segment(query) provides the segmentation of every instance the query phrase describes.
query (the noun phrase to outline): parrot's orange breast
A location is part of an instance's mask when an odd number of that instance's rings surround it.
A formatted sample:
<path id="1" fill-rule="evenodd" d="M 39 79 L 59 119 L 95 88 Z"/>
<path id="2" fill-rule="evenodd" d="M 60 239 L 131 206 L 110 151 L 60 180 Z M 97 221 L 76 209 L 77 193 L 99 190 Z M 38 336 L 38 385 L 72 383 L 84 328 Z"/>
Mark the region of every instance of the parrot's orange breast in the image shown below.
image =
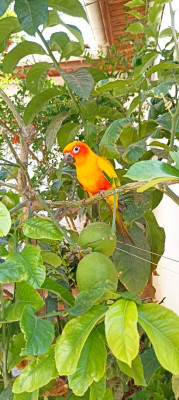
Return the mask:
<path id="1" fill-rule="evenodd" d="M 103 172 L 99 167 L 95 158 L 94 160 L 90 160 L 90 163 L 86 162 L 82 165 L 76 167 L 77 177 L 79 181 L 83 187 L 89 194 L 91 196 L 97 193 L 101 190 L 107 190 L 111 188 L 112 187 L 111 183 L 107 180 Z"/>

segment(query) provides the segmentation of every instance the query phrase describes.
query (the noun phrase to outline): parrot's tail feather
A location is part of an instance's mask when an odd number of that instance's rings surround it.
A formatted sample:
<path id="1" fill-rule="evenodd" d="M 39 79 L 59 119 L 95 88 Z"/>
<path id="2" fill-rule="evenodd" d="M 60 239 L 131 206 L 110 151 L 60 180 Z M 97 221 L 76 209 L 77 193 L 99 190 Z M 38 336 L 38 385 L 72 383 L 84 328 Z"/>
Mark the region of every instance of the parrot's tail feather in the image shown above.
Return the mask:
<path id="1" fill-rule="evenodd" d="M 125 243 L 125 239 L 126 237 L 130 240 L 133 245 L 135 245 L 134 242 L 131 237 L 124 223 L 118 210 L 116 210 L 116 224 L 119 231 L 122 237 L 124 243 Z"/>

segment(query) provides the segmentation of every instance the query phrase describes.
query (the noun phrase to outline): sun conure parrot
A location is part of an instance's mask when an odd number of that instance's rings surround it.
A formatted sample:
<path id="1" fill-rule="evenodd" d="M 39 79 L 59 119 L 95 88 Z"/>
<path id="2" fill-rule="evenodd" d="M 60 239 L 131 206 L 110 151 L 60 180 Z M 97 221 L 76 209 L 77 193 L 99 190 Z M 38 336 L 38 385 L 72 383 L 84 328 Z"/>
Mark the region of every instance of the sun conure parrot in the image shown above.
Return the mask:
<path id="1" fill-rule="evenodd" d="M 99 156 L 92 151 L 88 145 L 83 142 L 79 141 L 75 141 L 68 144 L 63 150 L 65 162 L 68 164 L 74 164 L 76 168 L 77 178 L 83 189 L 87 191 L 90 197 L 99 192 L 113 188 L 120 185 L 120 183 L 116 173 L 112 165 L 105 157 Z M 119 230 L 124 241 L 125 237 L 128 237 L 133 244 L 133 241 L 130 236 L 118 210 L 118 194 L 116 197 L 116 224 Z M 110 210 L 113 211 L 114 205 L 114 196 L 109 196 L 106 200 Z"/>

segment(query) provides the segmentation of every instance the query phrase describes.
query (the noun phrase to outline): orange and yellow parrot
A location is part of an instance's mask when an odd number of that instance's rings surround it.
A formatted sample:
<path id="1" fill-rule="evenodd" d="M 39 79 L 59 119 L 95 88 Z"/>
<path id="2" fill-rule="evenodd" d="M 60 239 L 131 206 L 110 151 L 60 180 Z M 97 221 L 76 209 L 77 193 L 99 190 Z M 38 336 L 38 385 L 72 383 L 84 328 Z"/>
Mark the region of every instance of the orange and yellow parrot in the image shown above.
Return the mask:
<path id="1" fill-rule="evenodd" d="M 120 183 L 116 173 L 112 165 L 105 157 L 99 156 L 92 151 L 88 145 L 83 142 L 79 141 L 75 141 L 68 144 L 63 150 L 65 162 L 68 164 L 74 164 L 76 168 L 77 178 L 83 189 L 87 191 L 90 197 L 99 192 L 113 188 L 120 185 Z M 132 238 L 130 236 L 118 210 L 118 194 L 116 197 L 116 224 L 119 229 L 124 242 L 125 237 L 128 237 L 133 244 Z M 109 196 L 106 200 L 110 210 L 113 211 L 114 205 L 114 196 Z"/>

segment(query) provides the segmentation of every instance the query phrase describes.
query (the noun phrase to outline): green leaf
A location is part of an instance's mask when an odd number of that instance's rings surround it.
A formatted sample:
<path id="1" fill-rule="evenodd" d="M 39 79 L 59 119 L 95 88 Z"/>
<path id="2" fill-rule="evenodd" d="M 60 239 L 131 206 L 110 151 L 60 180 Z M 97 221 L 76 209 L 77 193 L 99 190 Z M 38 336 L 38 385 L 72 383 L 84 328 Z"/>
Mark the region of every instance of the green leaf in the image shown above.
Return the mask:
<path id="1" fill-rule="evenodd" d="M 125 7 L 129 7 L 132 8 L 136 7 L 145 6 L 145 2 L 142 0 L 132 0 L 130 1 L 126 3 L 125 2 Z"/>
<path id="2" fill-rule="evenodd" d="M 33 97 L 32 99 L 27 105 L 24 112 L 24 116 L 23 118 L 26 125 L 30 124 L 33 120 L 37 113 L 38 113 L 43 110 L 46 105 L 48 102 L 50 100 L 55 97 L 59 96 L 61 93 L 58 89 L 50 88 L 51 89 L 47 89 Z"/>
<path id="3" fill-rule="evenodd" d="M 163 61 L 165 62 L 161 62 L 158 64 L 153 66 L 147 71 L 146 76 L 147 77 L 151 76 L 153 73 L 163 71 L 169 69 L 169 70 L 176 69 L 176 70 L 179 69 L 179 64 L 174 62 L 169 62 L 169 61 L 167 62 Z"/>
<path id="4" fill-rule="evenodd" d="M 179 375 L 173 375 L 172 378 L 172 388 L 175 395 L 175 398 L 178 399 L 179 395 Z"/>
<path id="5" fill-rule="evenodd" d="M 138 90 L 135 90 L 135 85 L 133 80 L 131 79 L 114 79 L 116 80 L 108 79 L 103 79 L 105 80 L 100 80 L 95 87 L 96 91 L 100 93 L 106 92 L 111 90 L 116 91 L 118 96 L 123 95 L 126 93 L 134 93 Z"/>
<path id="6" fill-rule="evenodd" d="M 82 50 L 80 43 L 72 41 L 69 41 L 63 49 L 60 60 L 65 59 L 66 59 L 67 62 L 71 56 L 79 57 L 83 52 L 83 48 Z"/>
<path id="7" fill-rule="evenodd" d="M 73 319 L 66 324 L 61 336 L 58 340 L 56 344 L 56 363 L 59 375 L 71 375 L 75 372 L 81 352 L 86 341 L 91 331 L 98 321 L 104 317 L 106 311 L 106 307 L 102 306 L 94 306 L 88 313 L 82 316 Z"/>
<path id="8" fill-rule="evenodd" d="M 126 115 L 128 116 L 126 117 L 130 117 L 131 114 L 141 102 L 141 100 L 140 96 L 137 96 L 133 98 L 132 102 L 131 102 Z"/>
<path id="9" fill-rule="evenodd" d="M 11 339 L 9 345 L 8 353 L 7 364 L 8 372 L 15 366 L 21 362 L 25 357 L 25 356 L 20 355 L 22 347 L 26 346 L 25 345 L 25 341 L 23 333 L 19 333 L 15 336 L 11 337 Z"/>
<path id="10" fill-rule="evenodd" d="M 10 386 L 8 387 L 1 392 L 0 396 L 0 400 L 13 400 L 13 396 L 12 389 Z"/>
<path id="11" fill-rule="evenodd" d="M 122 129 L 120 134 L 119 139 L 124 147 L 127 148 L 129 145 L 138 141 L 138 136 L 137 129 L 129 125 L 127 125 Z"/>
<path id="12" fill-rule="evenodd" d="M 0 282 L 4 283 L 15 282 L 19 282 L 23 280 L 23 279 L 27 279 L 28 275 L 28 274 L 25 268 L 25 264 L 20 254 L 11 254 L 13 255 L 9 255 L 5 262 L 3 262 L 0 266 Z"/>
<path id="13" fill-rule="evenodd" d="M 179 375 L 179 338 L 178 334 L 179 328 L 179 317 L 172 311 L 160 305 L 156 304 L 143 304 L 138 306 L 139 322 L 140 324 L 147 334 L 154 348 L 158 360 L 163 367 L 164 368 L 169 371 L 176 375 Z"/>
<path id="14" fill-rule="evenodd" d="M 134 379 L 134 381 L 135 385 L 146 386 L 146 384 L 144 376 L 143 366 L 141 360 L 139 353 L 134 360 L 132 362 L 131 367 L 125 363 L 118 360 L 117 360 L 119 368 L 120 368 L 123 373 L 130 377 Z"/>
<path id="15" fill-rule="evenodd" d="M 107 341 L 110 349 L 117 359 L 122 361 L 131 366 L 132 360 L 136 357 L 139 350 L 139 335 L 137 329 L 137 321 L 138 317 L 137 312 L 137 308 L 135 302 L 121 299 L 111 306 L 110 307 L 106 314 L 105 321 L 105 328 Z"/>
<path id="16" fill-rule="evenodd" d="M 28 33 L 30 35 L 34 36 L 36 32 L 38 27 L 42 24 L 47 21 L 48 17 L 48 9 L 47 4 L 45 0 L 37 0 L 39 1 L 33 0 L 16 0 L 15 3 L 14 11 L 16 12 L 19 22 L 24 31 Z"/>
<path id="17" fill-rule="evenodd" d="M 6 236 L 9 232 L 11 227 L 11 219 L 10 214 L 8 210 L 5 205 L 1 202 L 0 203 L 0 237 Z"/>
<path id="18" fill-rule="evenodd" d="M 58 377 L 58 372 L 56 368 L 54 354 L 55 356 L 55 349 L 52 345 L 47 351 L 47 352 L 40 356 L 34 361 L 27 366 L 25 368 L 17 378 L 14 382 L 13 387 L 13 392 L 15 393 L 32 392 L 41 387 L 45 385 L 52 379 Z"/>
<path id="19" fill-rule="evenodd" d="M 152 192 L 148 192 L 148 191 L 141 194 L 140 192 L 140 194 L 135 191 L 134 191 L 132 192 L 131 192 L 127 199 L 127 208 L 124 209 L 123 217 L 124 217 L 125 222 L 129 224 L 135 220 L 143 216 L 143 215 L 147 210 L 152 209 L 152 206 L 153 196 Z"/>
<path id="20" fill-rule="evenodd" d="M 105 291 L 106 285 L 104 284 L 100 284 L 102 285 L 96 285 L 91 289 L 88 291 L 83 291 L 79 293 L 75 300 L 75 302 L 74 306 L 70 309 L 68 311 L 69 314 L 75 316 L 83 315 L 84 314 L 90 310 L 96 301 L 100 299 L 103 295 Z"/>
<path id="21" fill-rule="evenodd" d="M 113 393 L 111 389 L 109 388 L 107 388 L 104 396 L 103 400 L 114 400 Z"/>
<path id="22" fill-rule="evenodd" d="M 12 1 L 13 0 L 1 0 L 0 9 L 0 16 L 1 18 L 9 6 Z"/>
<path id="23" fill-rule="evenodd" d="M 144 217 L 146 221 L 146 237 L 150 246 L 151 252 L 151 263 L 153 263 L 157 264 L 159 261 L 161 257 L 164 252 L 165 246 L 165 232 L 163 228 L 159 226 L 155 217 L 152 211 L 148 210 L 144 213 Z M 152 265 L 152 268 L 156 268 L 156 265 Z"/>
<path id="24" fill-rule="evenodd" d="M 9 35 L 20 28 L 17 18 L 16 18 L 12 16 L 10 17 L 11 16 L 4 18 L 0 20 L 0 43 L 2 43 L 6 38 L 7 36 L 9 39 Z M 2 5 L 0 3 L 0 17 L 1 15 L 1 9 Z"/>
<path id="25" fill-rule="evenodd" d="M 44 48 L 43 50 L 42 46 L 37 43 L 32 42 L 28 41 L 23 41 L 15 46 L 11 51 L 7 53 L 5 59 L 4 57 L 3 68 L 5 73 L 12 73 L 13 70 L 21 59 L 28 55 L 33 54 L 39 54 L 43 55 L 46 54 Z"/>
<path id="26" fill-rule="evenodd" d="M 44 239 L 57 240 L 61 241 L 62 239 L 62 235 L 58 230 L 53 224 L 51 221 L 43 218 L 34 217 L 29 219 L 24 223 L 23 228 L 23 233 L 28 237 L 36 239 Z"/>
<path id="27" fill-rule="evenodd" d="M 62 262 L 61 258 L 55 253 L 54 253 L 50 251 L 44 251 L 41 253 L 42 257 L 44 263 L 49 264 L 56 268 L 60 266 Z"/>
<path id="28" fill-rule="evenodd" d="M 18 392 L 18 394 L 14 393 L 13 400 L 38 400 L 39 398 L 39 391 L 38 389 L 34 391 L 29 393 L 25 392 L 19 394 Z"/>
<path id="29" fill-rule="evenodd" d="M 118 158 L 120 157 L 120 153 L 118 152 L 116 143 L 120 136 L 121 131 L 124 127 L 125 126 L 131 122 L 131 118 L 123 118 L 125 119 L 120 119 L 115 121 L 110 124 L 106 130 L 104 135 L 100 142 L 99 146 L 101 155 L 103 155 L 108 158 Z"/>
<path id="30" fill-rule="evenodd" d="M 69 1 L 63 0 L 47 0 L 47 2 L 48 6 L 53 8 L 56 10 L 69 15 L 76 17 L 80 17 L 86 20 L 87 22 L 87 19 L 86 14 L 82 5 L 79 0 L 67 0 Z"/>
<path id="31" fill-rule="evenodd" d="M 25 262 L 25 270 L 27 271 L 28 275 L 28 281 L 34 288 L 38 288 L 41 287 L 42 283 L 44 282 L 46 275 L 46 270 L 44 266 L 43 267 L 43 262 L 41 254 L 39 249 L 36 247 L 32 245 L 26 245 L 20 254 L 23 259 Z"/>
<path id="32" fill-rule="evenodd" d="M 146 239 L 141 229 L 134 223 L 133 228 L 129 229 L 130 234 L 134 239 L 136 247 L 140 248 L 147 251 L 144 257 L 144 252 L 133 247 L 128 246 L 122 243 L 118 235 L 118 240 L 120 240 L 118 247 L 115 251 L 113 255 L 114 262 L 119 275 L 119 279 L 128 290 L 133 293 L 140 294 L 143 290 L 148 280 L 151 268 L 150 267 L 151 258 L 150 253 L 150 248 Z"/>
<path id="33" fill-rule="evenodd" d="M 125 175 L 127 177 L 133 180 L 144 181 L 150 180 L 158 178 L 163 178 L 163 180 L 179 178 L 179 171 L 174 167 L 163 162 L 156 160 L 149 160 L 147 161 L 140 161 L 130 167 L 128 171 Z"/>
<path id="34" fill-rule="evenodd" d="M 130 144 L 124 153 L 122 155 L 122 159 L 127 163 L 134 163 L 140 159 L 144 154 L 146 151 L 146 142 L 143 140 L 140 141 L 135 143 Z"/>
<path id="35" fill-rule="evenodd" d="M 179 148 L 177 152 L 173 151 L 170 151 L 169 153 L 171 157 L 174 161 L 176 165 L 175 166 L 176 169 L 179 170 Z"/>
<path id="36" fill-rule="evenodd" d="M 53 51 L 57 51 L 61 54 L 63 51 L 63 50 L 67 44 L 70 40 L 68 35 L 66 33 L 62 32 L 55 32 L 57 33 L 53 33 L 50 38 L 50 47 Z"/>
<path id="37" fill-rule="evenodd" d="M 25 306 L 28 305 L 32 306 L 35 312 L 36 312 L 41 308 L 43 307 L 44 303 L 43 299 L 41 297 L 37 292 L 29 283 L 25 282 L 21 282 L 16 284 L 15 302 L 11 305 L 6 308 L 4 312 L 5 312 L 5 318 L 9 321 L 13 320 L 14 321 L 19 321 L 21 317 Z"/>
<path id="38" fill-rule="evenodd" d="M 50 68 L 50 64 L 46 62 L 39 62 L 33 65 L 32 65 L 27 75 L 26 80 L 27 89 L 33 94 L 36 94 L 42 90 L 43 88 L 44 83 L 46 79 L 47 72 L 48 72 Z"/>
<path id="39" fill-rule="evenodd" d="M 127 27 L 126 32 L 128 32 L 132 34 L 138 34 L 143 33 L 143 24 L 140 22 L 135 22 L 131 24 L 130 24 L 128 28 Z"/>
<path id="40" fill-rule="evenodd" d="M 143 390 L 141 391 L 137 391 L 133 394 L 132 399 L 133 400 L 150 400 L 151 398 L 151 397 L 150 393 L 147 392 Z"/>
<path id="41" fill-rule="evenodd" d="M 88 98 L 94 86 L 94 81 L 92 76 L 85 68 L 81 68 L 69 73 L 61 69 L 61 73 L 66 83 L 70 88 L 76 94 L 84 99 Z"/>
<path id="42" fill-rule="evenodd" d="M 76 124 L 78 123 L 68 122 L 61 126 L 59 130 L 58 131 L 57 136 L 57 140 L 59 145 L 62 149 L 69 143 L 74 140 L 77 133 L 76 130 L 79 129 L 80 129 L 80 125 Z M 74 131 L 74 136 L 72 139 L 73 133 Z"/>
<path id="43" fill-rule="evenodd" d="M 172 124 L 172 120 L 171 115 L 167 112 L 163 114 L 157 118 L 156 122 L 161 126 L 168 131 L 171 131 Z M 175 131 L 177 133 L 179 133 L 179 120 L 176 126 Z"/>
<path id="44" fill-rule="evenodd" d="M 73 306 L 74 302 L 74 298 L 71 292 L 66 289 L 66 288 L 49 278 L 46 278 L 41 288 L 42 288 L 57 295 L 59 297 L 66 303 L 71 306 Z"/>
<path id="45" fill-rule="evenodd" d="M 156 371 L 160 366 L 160 365 L 157 359 L 153 348 L 148 348 L 150 349 L 146 349 L 141 355 L 141 360 L 143 365 L 144 371 L 144 375 L 146 383 L 148 384 L 151 378 Z"/>
<path id="46" fill-rule="evenodd" d="M 46 139 L 47 151 L 50 151 L 56 140 L 57 132 L 58 132 L 63 121 L 67 118 L 69 114 L 67 113 L 63 113 L 61 112 L 54 117 L 52 119 L 50 122 L 46 131 Z"/>
<path id="47" fill-rule="evenodd" d="M 73 375 L 69 375 L 69 386 L 72 390 L 75 395 L 82 396 L 87 390 L 93 381 L 97 382 L 101 379 L 104 374 L 105 370 L 106 358 L 107 356 L 105 347 L 104 342 L 102 338 L 94 328 L 88 337 L 84 346 L 81 353 L 77 366 L 77 368 Z"/>
<path id="48" fill-rule="evenodd" d="M 104 400 L 104 396 L 106 391 L 106 378 L 105 373 L 103 376 L 98 382 L 94 381 L 93 382 L 90 387 L 90 395 L 89 400 L 95 400 L 102 399 Z"/>
<path id="49" fill-rule="evenodd" d="M 20 326 L 25 338 L 26 344 L 25 348 L 21 350 L 21 355 L 32 355 L 36 356 L 44 352 L 48 349 L 52 342 L 54 335 L 54 328 L 50 321 L 39 319 L 34 313 L 34 309 L 30 306 L 25 306 L 23 312 L 20 322 Z"/>

